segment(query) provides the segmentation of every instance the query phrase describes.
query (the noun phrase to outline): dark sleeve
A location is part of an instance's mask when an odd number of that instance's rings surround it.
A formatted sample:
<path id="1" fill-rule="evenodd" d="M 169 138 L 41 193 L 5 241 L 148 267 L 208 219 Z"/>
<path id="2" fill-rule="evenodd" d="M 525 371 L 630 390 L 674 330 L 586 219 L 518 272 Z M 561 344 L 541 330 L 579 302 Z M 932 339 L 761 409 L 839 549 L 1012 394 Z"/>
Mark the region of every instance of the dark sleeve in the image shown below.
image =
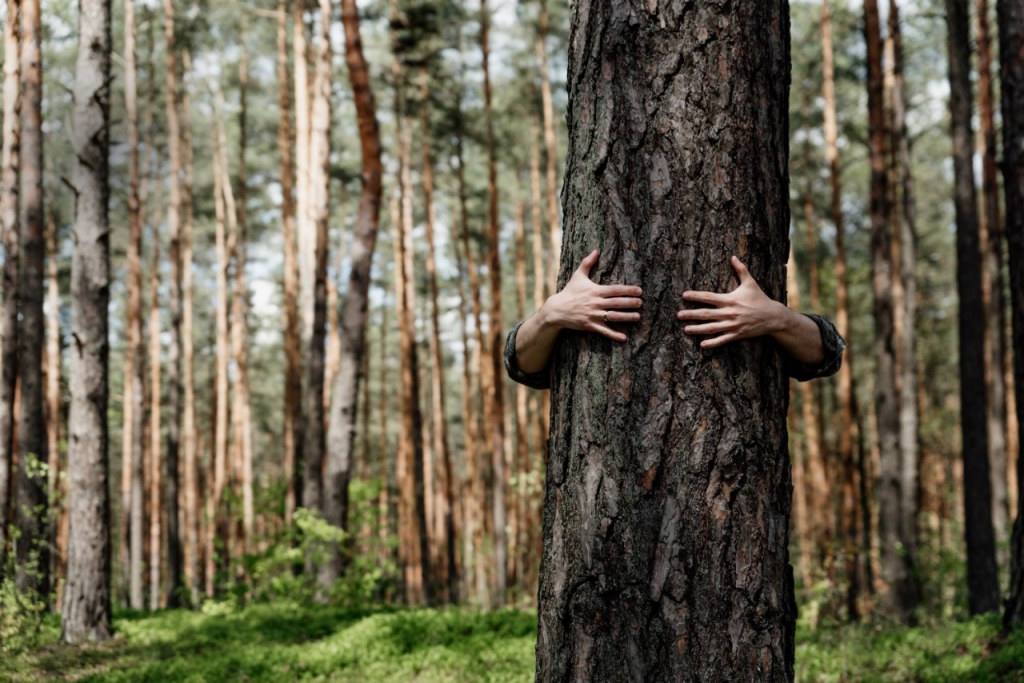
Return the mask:
<path id="1" fill-rule="evenodd" d="M 827 377 L 835 374 L 841 368 L 843 353 L 846 348 L 846 343 L 830 321 L 821 316 L 813 314 L 804 314 L 818 325 L 821 334 L 824 353 L 824 360 L 816 366 L 807 365 L 797 361 L 783 350 L 783 357 L 784 369 L 787 375 L 801 382 L 813 379 Z"/>
<path id="2" fill-rule="evenodd" d="M 547 367 L 536 373 L 526 373 L 520 369 L 516 357 L 516 334 L 523 323 L 519 322 L 511 331 L 507 337 L 504 352 L 504 362 L 508 376 L 516 382 L 538 390 L 545 390 L 550 388 L 550 371 Z"/>

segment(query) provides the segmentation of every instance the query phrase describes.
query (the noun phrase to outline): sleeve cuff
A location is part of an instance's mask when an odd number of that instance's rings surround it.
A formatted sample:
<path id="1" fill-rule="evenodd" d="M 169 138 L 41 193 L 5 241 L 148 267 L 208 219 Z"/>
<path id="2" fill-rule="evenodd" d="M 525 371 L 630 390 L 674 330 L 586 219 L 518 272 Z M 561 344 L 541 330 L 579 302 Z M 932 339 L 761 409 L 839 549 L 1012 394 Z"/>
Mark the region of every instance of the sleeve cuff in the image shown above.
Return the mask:
<path id="1" fill-rule="evenodd" d="M 516 382 L 538 390 L 545 390 L 550 388 L 550 371 L 548 367 L 536 373 L 526 373 L 519 367 L 516 357 L 516 336 L 523 323 L 519 322 L 511 331 L 506 338 L 504 353 L 504 361 L 506 370 L 509 377 Z"/>
<path id="2" fill-rule="evenodd" d="M 838 372 L 842 364 L 843 353 L 846 348 L 846 342 L 839 334 L 833 323 L 821 316 L 814 314 L 804 314 L 817 325 L 821 334 L 824 353 L 824 360 L 819 364 L 814 366 L 801 363 L 792 358 L 789 354 L 784 352 L 784 366 L 788 376 L 801 382 L 831 376 Z"/>

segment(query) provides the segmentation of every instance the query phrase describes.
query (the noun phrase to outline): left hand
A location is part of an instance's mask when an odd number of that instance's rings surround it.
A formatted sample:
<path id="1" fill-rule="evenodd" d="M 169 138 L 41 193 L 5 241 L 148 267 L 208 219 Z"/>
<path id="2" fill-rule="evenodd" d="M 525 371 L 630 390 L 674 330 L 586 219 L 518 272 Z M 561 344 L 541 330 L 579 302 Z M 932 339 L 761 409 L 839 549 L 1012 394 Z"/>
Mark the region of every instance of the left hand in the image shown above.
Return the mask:
<path id="1" fill-rule="evenodd" d="M 728 294 L 697 291 L 688 291 L 683 294 L 684 301 L 709 304 L 714 308 L 697 308 L 680 310 L 677 315 L 679 320 L 698 321 L 702 324 L 688 324 L 683 331 L 691 335 L 719 335 L 701 342 L 701 348 L 708 349 L 715 348 L 731 342 L 775 333 L 783 323 L 785 306 L 771 299 L 763 292 L 746 267 L 737 257 L 732 256 L 731 264 L 739 279 L 740 285 Z"/>

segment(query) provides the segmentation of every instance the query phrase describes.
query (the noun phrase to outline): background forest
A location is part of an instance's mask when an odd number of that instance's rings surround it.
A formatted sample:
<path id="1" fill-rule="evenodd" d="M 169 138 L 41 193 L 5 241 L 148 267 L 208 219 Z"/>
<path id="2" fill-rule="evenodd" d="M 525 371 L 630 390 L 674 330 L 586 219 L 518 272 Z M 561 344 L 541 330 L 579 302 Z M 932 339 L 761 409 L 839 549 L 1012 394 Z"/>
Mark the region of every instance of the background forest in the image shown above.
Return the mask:
<path id="1" fill-rule="evenodd" d="M 145 677 L 282 680 L 347 673 L 361 680 L 527 680 L 532 668 L 549 396 L 509 382 L 500 361 L 506 333 L 555 291 L 559 267 L 570 7 L 545 0 L 361 2 L 321 0 L 129 0 L 112 4 L 109 166 L 110 282 L 109 295 L 109 445 L 99 438 L 95 486 L 109 490 L 111 594 L 118 645 L 91 651 L 53 646 L 67 607 L 74 511 L 68 504 L 72 357 L 83 342 L 72 325 L 76 195 L 82 203 L 75 97 L 80 21 L 78 2 L 43 0 L 33 35 L 33 0 L 6 0 L 5 26 L 3 383 L 0 404 L 0 579 L 0 675 L 42 681 L 77 668 L 93 680 L 141 680 Z M 834 319 L 849 346 L 837 377 L 791 386 L 789 431 L 794 485 L 791 546 L 799 606 L 798 677 L 807 680 L 930 680 L 936 671 L 970 680 L 1020 680 L 1024 643 L 1019 631 L 999 636 L 1019 490 L 1008 272 L 1004 257 L 998 28 L 987 0 L 937 4 L 931 2 L 792 1 L 790 304 Z M 979 298 L 965 307 L 958 287 L 958 199 L 977 201 Z M 950 100 L 966 105 L 972 151 L 956 160 Z M 8 139 L 11 117 L 20 115 L 20 195 L 10 193 Z M 967 329 L 984 362 L 965 374 L 959 340 Z M 25 127 L 34 92 L 40 92 L 41 128 Z M 367 112 L 379 122 L 379 168 L 371 152 L 374 134 Z M 25 70 L 34 36 L 42 71 Z M 880 295 L 893 308 L 888 331 L 877 308 Z M 883 223 L 893 239 L 881 252 L 874 238 Z M 955 171 L 965 157 L 975 188 Z M 379 193 L 379 225 L 372 215 L 374 186 Z M 961 27 L 963 52 L 946 27 Z M 872 87 L 884 106 L 869 112 Z"/>

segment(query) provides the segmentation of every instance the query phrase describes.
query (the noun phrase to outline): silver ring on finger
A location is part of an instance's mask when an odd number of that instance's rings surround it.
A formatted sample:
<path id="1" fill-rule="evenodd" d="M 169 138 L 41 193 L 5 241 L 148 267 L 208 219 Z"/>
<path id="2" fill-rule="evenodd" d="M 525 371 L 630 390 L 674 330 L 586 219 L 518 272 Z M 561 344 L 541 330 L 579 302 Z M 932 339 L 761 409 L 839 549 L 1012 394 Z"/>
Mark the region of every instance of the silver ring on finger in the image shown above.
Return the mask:
<path id="1" fill-rule="evenodd" d="M 603 319 L 605 323 L 609 323 L 609 313 L 606 309 L 603 314 Z"/>

